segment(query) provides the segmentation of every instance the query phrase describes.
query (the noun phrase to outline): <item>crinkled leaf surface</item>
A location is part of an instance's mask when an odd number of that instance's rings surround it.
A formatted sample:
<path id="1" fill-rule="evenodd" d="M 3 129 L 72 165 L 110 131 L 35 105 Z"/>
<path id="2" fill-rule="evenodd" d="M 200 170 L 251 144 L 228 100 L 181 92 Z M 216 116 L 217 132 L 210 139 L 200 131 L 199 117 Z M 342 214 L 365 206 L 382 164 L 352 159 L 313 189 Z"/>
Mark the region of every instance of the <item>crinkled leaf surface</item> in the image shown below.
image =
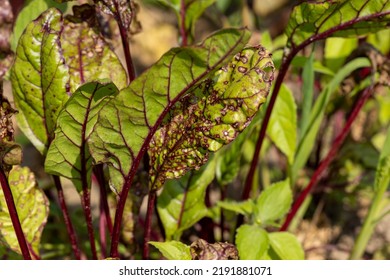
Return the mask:
<path id="1" fill-rule="evenodd" d="M 99 115 L 99 121 L 90 139 L 92 154 L 97 163 L 108 163 L 112 187 L 115 192 L 119 193 L 125 180 L 123 179 L 133 177 L 154 133 L 162 123 L 173 105 L 178 100 L 224 65 L 237 53 L 242 49 L 249 39 L 250 33 L 244 29 L 227 29 L 218 32 L 209 37 L 199 45 L 183 48 L 175 48 L 168 52 L 155 64 L 136 79 L 105 106 Z"/>
<path id="2" fill-rule="evenodd" d="M 68 98 L 69 88 L 69 77 L 68 68 L 63 57 L 60 44 L 60 35 L 62 27 L 62 14 L 58 10 L 53 8 L 48 10 L 35 20 L 29 24 L 20 39 L 16 52 L 16 57 L 11 76 L 14 98 L 16 107 L 19 111 L 16 117 L 20 128 L 28 137 L 40 152 L 45 152 L 55 127 L 55 124 L 59 111 Z"/>
<path id="3" fill-rule="evenodd" d="M 305 2 L 295 7 L 292 13 L 287 27 L 285 32 L 288 37 L 288 47 L 294 47 L 299 45 L 314 36 L 323 33 L 330 33 L 331 36 L 338 36 L 340 37 L 361 35 L 381 30 L 387 28 L 390 21 L 390 0 L 378 0 L 374 1 L 366 0 L 342 0 L 340 1 L 322 1 L 317 3 Z"/>
<path id="4" fill-rule="evenodd" d="M 86 22 L 73 22 L 67 18 L 64 21 L 64 29 L 61 35 L 61 42 L 64 56 L 68 65 L 71 78 L 70 83 L 72 93 L 83 83 L 103 79 L 109 79 L 120 89 L 124 88 L 127 84 L 127 75 L 119 59 L 99 33 Z M 73 15 L 72 19 L 77 17 Z"/>
<path id="5" fill-rule="evenodd" d="M 209 243 L 202 239 L 198 239 L 192 243 L 190 247 L 191 256 L 193 260 L 238 260 L 238 250 L 234 245 L 227 242 L 221 242 Z"/>
<path id="6" fill-rule="evenodd" d="M 286 180 L 272 184 L 262 192 L 257 200 L 255 208 L 255 218 L 258 223 L 262 225 L 267 225 L 267 223 L 273 222 L 278 219 L 284 216 L 288 211 L 292 202 L 292 192 L 290 188 L 289 180 Z"/>
<path id="7" fill-rule="evenodd" d="M 152 138 L 148 152 L 150 157 L 150 168 L 151 188 L 157 189 L 163 185 L 165 179 L 178 178 L 191 169 L 197 169 L 208 160 L 209 152 L 214 152 L 232 141 L 248 126 L 260 107 L 265 101 L 271 86 L 273 78 L 274 68 L 270 55 L 263 47 L 259 46 L 246 48 L 239 53 L 211 79 L 206 80 L 184 98 L 177 103 L 175 108 L 170 113 L 170 119 L 167 124 L 160 128 Z"/>
<path id="8" fill-rule="evenodd" d="M 9 182 L 22 228 L 28 242 L 36 254 L 39 255 L 39 248 L 42 232 L 46 223 L 49 212 L 49 202 L 44 193 L 37 185 L 33 173 L 26 167 L 15 166 L 10 172 L 9 177 Z M 2 189 L 0 187 L 0 244 L 3 243 L 14 251 L 21 254 L 19 245 L 6 204 Z"/>
<path id="9" fill-rule="evenodd" d="M 263 229 L 257 225 L 241 225 L 237 230 L 236 238 L 236 242 L 237 248 L 239 252 L 239 256 L 240 260 L 257 260 L 262 259 L 269 247 L 269 240 L 267 232 Z"/>
<path id="10" fill-rule="evenodd" d="M 141 29 L 141 23 L 137 19 L 137 13 L 139 9 L 137 3 L 134 1 L 107 0 L 106 0 L 94 0 L 95 4 L 99 6 L 102 12 L 103 12 L 114 17 L 118 24 L 130 33 L 138 33 Z"/>
<path id="11" fill-rule="evenodd" d="M 267 133 L 273 142 L 286 156 L 290 165 L 293 163 L 295 153 L 297 137 L 297 119 L 296 104 L 291 90 L 285 85 L 283 83 L 274 106 L 267 129 Z"/>
<path id="12" fill-rule="evenodd" d="M 13 28 L 13 32 L 11 40 L 11 46 L 12 50 L 16 50 L 17 45 L 20 37 L 28 24 L 32 21 L 36 19 L 39 15 L 48 9 L 52 7 L 58 8 L 60 10 L 64 12 L 67 8 L 68 4 L 58 4 L 52 0 L 34 0 L 29 2 L 20 12 L 16 20 Z"/>
<path id="13" fill-rule="evenodd" d="M 210 162 L 198 171 L 186 174 L 185 176 L 178 180 L 172 180 L 168 181 L 161 194 L 158 196 L 157 209 L 165 230 L 166 239 L 179 238 L 182 231 L 192 226 L 207 214 L 207 208 L 204 202 L 206 189 L 214 178 L 215 166 L 215 161 L 211 160 Z"/>
<path id="14" fill-rule="evenodd" d="M 161 252 L 163 256 L 169 260 L 191 260 L 190 246 L 184 244 L 184 243 L 177 241 L 168 241 L 164 242 L 148 242 L 155 247 Z"/>
<path id="15" fill-rule="evenodd" d="M 55 132 L 55 137 L 51 144 L 46 157 L 45 166 L 46 172 L 71 179 L 80 193 L 84 187 L 90 187 L 91 182 L 92 160 L 87 141 L 97 121 L 99 111 L 102 109 L 112 96 L 118 93 L 118 90 L 113 83 L 102 84 L 97 82 L 92 82 L 83 85 L 72 95 L 60 113 L 57 120 L 57 128 Z"/>
<path id="16" fill-rule="evenodd" d="M 16 111 L 11 106 L 10 102 L 6 98 L 1 95 L 2 86 L 0 85 L 0 141 L 0 167 L 6 173 L 11 170 L 13 165 L 17 165 L 21 163 L 22 159 L 22 150 L 21 146 L 14 142 L 14 130 L 13 125 L 12 118 Z"/>

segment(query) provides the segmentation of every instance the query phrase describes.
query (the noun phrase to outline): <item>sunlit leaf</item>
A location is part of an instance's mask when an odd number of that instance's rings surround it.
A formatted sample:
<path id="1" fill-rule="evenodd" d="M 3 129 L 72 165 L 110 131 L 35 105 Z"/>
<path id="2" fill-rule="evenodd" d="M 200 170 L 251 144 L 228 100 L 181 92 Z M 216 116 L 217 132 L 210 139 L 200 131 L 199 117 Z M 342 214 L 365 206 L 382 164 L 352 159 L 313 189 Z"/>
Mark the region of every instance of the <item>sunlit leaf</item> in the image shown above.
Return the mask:
<path id="1" fill-rule="evenodd" d="M 162 192 L 158 198 L 157 209 L 165 230 L 166 239 L 179 238 L 183 230 L 184 230 L 192 226 L 207 214 L 207 208 L 204 201 L 206 189 L 214 178 L 215 166 L 215 161 L 211 160 L 208 164 L 198 171 L 190 173 L 178 180 L 171 180 L 167 182 Z"/>
<path id="2" fill-rule="evenodd" d="M 124 89 L 104 107 L 100 114 L 99 121 L 90 139 L 93 157 L 97 163 L 108 163 L 112 187 L 115 192 L 120 193 L 125 178 L 133 177 L 136 171 L 132 166 L 137 166 L 147 148 L 154 133 L 159 127 L 170 110 L 177 101 L 228 62 L 233 56 L 241 50 L 249 39 L 249 32 L 244 29 L 226 29 L 218 32 L 206 39 L 202 44 L 185 48 L 175 48 L 164 55 L 160 60 L 131 83 L 129 87 Z"/>
<path id="3" fill-rule="evenodd" d="M 62 28 L 62 15 L 58 10 L 53 8 L 48 10 L 44 13 L 36 20 L 28 25 L 24 33 L 21 37 L 16 52 L 16 57 L 11 75 L 15 105 L 19 112 L 16 117 L 20 128 L 27 135 L 30 140 L 41 153 L 45 153 L 49 142 L 53 135 L 57 116 L 64 103 L 67 101 L 69 92 L 69 77 L 68 68 L 65 63 L 60 44 L 60 35 Z"/>
<path id="4" fill-rule="evenodd" d="M 9 182 L 21 225 L 27 241 L 34 253 L 39 256 L 39 247 L 43 229 L 46 223 L 49 212 L 49 202 L 44 193 L 37 185 L 35 179 L 34 174 L 26 167 L 15 166 L 11 171 L 9 175 Z M 0 187 L 0 244 L 5 242 L 6 246 L 10 248 L 17 253 L 21 254 L 19 245 L 10 217 L 5 201 L 2 189 Z"/>
<path id="5" fill-rule="evenodd" d="M 292 192 L 290 188 L 289 180 L 285 180 L 280 182 L 273 184 L 267 188 L 262 192 L 257 200 L 255 208 L 255 218 L 258 223 L 262 225 L 266 225 L 268 223 L 273 222 L 278 219 L 282 218 L 288 211 L 292 202 Z"/>
<path id="6" fill-rule="evenodd" d="M 96 28 L 91 28 L 87 18 L 81 22 L 77 19 L 71 20 L 77 16 L 67 17 L 64 21 L 64 29 L 61 35 L 61 42 L 64 56 L 68 65 L 71 78 L 70 83 L 72 93 L 83 83 L 103 79 L 109 79 L 120 89 L 124 88 L 127 84 L 127 75 L 119 59 L 110 47 L 105 41 L 101 34 L 97 32 Z"/>
<path id="7" fill-rule="evenodd" d="M 324 38 L 330 36 L 342 37 L 362 35 L 386 29 L 390 21 L 390 1 L 386 0 L 368 1 L 370 0 L 341 0 L 339 1 L 323 1 L 315 3 L 311 2 L 305 2 L 295 7 L 292 13 L 287 27 L 285 33 L 289 37 L 287 47 L 294 47 L 300 45 L 310 38 L 323 34 Z"/>
<path id="8" fill-rule="evenodd" d="M 167 241 L 165 242 L 150 242 L 148 243 L 152 245 L 158 249 L 166 259 L 171 260 L 191 260 L 190 247 L 190 246 L 184 244 L 178 241 Z"/>
<path id="9" fill-rule="evenodd" d="M 28 24 L 32 21 L 36 19 L 41 13 L 45 12 L 48 8 L 54 7 L 64 12 L 67 8 L 67 4 L 59 4 L 52 0 L 34 0 L 29 2 L 20 12 L 15 22 L 12 36 L 11 41 L 11 46 L 12 50 L 16 50 L 17 45 L 20 37 Z"/>
<path id="10" fill-rule="evenodd" d="M 185 98 L 179 101 L 170 113 L 170 118 L 166 124 L 156 132 L 151 141 L 148 152 L 150 157 L 150 167 L 151 187 L 157 189 L 163 185 L 165 179 L 178 178 L 191 169 L 197 169 L 207 161 L 210 152 L 214 152 L 235 139 L 249 124 L 259 109 L 260 105 L 264 103 L 270 89 L 273 78 L 274 69 L 270 54 L 261 46 L 245 48 L 217 73 L 215 78 L 207 80 L 199 86 Z"/>
<path id="11" fill-rule="evenodd" d="M 72 95 L 59 115 L 57 122 L 57 128 L 55 132 L 55 137 L 51 144 L 46 157 L 45 166 L 46 172 L 71 179 L 80 193 L 84 187 L 90 187 L 91 182 L 92 160 L 89 150 L 87 141 L 97 121 L 98 113 L 105 105 L 110 98 L 104 98 L 117 94 L 118 90 L 113 83 L 101 84 L 97 82 L 92 82 L 83 85 Z"/>
<path id="12" fill-rule="evenodd" d="M 269 234 L 269 242 L 271 247 L 268 253 L 272 259 L 291 260 L 304 260 L 304 252 L 302 246 L 294 235 L 288 232 L 274 232 Z"/>
<path id="13" fill-rule="evenodd" d="M 239 256 L 240 260 L 260 260 L 265 254 L 269 247 L 269 240 L 267 232 L 263 229 L 257 225 L 241 225 L 237 230 L 236 238 L 236 242 L 237 248 L 239 252 Z"/>

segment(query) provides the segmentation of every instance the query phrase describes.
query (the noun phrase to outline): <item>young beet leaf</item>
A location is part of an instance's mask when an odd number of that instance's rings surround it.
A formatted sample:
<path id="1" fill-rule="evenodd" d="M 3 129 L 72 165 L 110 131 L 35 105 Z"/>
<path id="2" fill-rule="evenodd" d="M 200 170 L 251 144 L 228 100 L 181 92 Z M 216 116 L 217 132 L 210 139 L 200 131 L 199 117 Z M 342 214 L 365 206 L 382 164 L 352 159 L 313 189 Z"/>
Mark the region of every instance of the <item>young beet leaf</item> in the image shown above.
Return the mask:
<path id="1" fill-rule="evenodd" d="M 151 188 L 157 189 L 163 185 L 166 179 L 179 178 L 191 169 L 198 169 L 208 160 L 209 152 L 214 152 L 235 139 L 240 132 L 247 127 L 258 110 L 260 105 L 264 103 L 270 89 L 274 71 L 274 66 L 269 53 L 261 46 L 245 48 L 232 59 L 229 64 L 217 71 L 214 76 L 206 80 L 180 100 L 170 112 L 170 119 L 154 135 L 149 146 Z"/>

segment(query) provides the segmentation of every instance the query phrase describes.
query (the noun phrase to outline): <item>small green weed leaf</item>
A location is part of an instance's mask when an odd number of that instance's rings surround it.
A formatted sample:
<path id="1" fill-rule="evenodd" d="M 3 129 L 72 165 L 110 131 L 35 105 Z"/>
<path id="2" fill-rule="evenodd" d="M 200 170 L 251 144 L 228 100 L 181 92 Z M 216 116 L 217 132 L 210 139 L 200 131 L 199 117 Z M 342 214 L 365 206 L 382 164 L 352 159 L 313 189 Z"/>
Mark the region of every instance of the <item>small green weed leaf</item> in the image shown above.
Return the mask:
<path id="1" fill-rule="evenodd" d="M 359 68 L 365 67 L 369 67 L 370 63 L 368 59 L 364 58 L 357 58 L 347 64 L 337 72 L 333 79 L 332 79 L 320 94 L 315 103 L 311 111 L 309 124 L 305 127 L 307 127 L 306 131 L 302 131 L 302 135 L 296 151 L 295 160 L 292 169 L 292 176 L 295 177 L 297 173 L 305 164 L 311 152 L 316 140 L 320 126 L 325 114 L 325 110 L 330 100 L 332 93 L 334 93 L 344 79 L 350 75 L 353 71 Z"/>
<path id="2" fill-rule="evenodd" d="M 33 22 L 29 24 L 20 39 L 16 52 L 16 58 L 12 69 L 11 76 L 15 105 L 19 112 L 16 116 L 19 126 L 24 133 L 41 153 L 45 153 L 53 133 L 58 113 L 68 98 L 69 88 L 69 77 L 68 68 L 65 63 L 60 44 L 60 35 L 62 28 L 62 14 L 57 9 L 53 8 L 48 10 Z"/>
<path id="3" fill-rule="evenodd" d="M 263 258 L 269 247 L 269 242 L 268 233 L 258 225 L 242 225 L 237 229 L 236 240 L 236 245 L 239 252 L 239 256 L 240 260 L 259 260 Z"/>
<path id="4" fill-rule="evenodd" d="M 297 239 L 293 234 L 286 232 L 274 232 L 268 234 L 269 242 L 271 247 L 268 253 L 271 259 L 290 260 L 304 260 L 304 253 L 303 249 L 301 245 Z"/>
<path id="5" fill-rule="evenodd" d="M 249 124 L 259 109 L 260 105 L 264 103 L 270 89 L 273 78 L 274 68 L 270 54 L 261 46 L 244 49 L 233 58 L 229 64 L 216 73 L 216 77 L 205 81 L 186 97 L 178 102 L 170 113 L 171 117 L 166 124 L 157 131 L 151 140 L 149 152 L 150 160 L 150 167 L 151 187 L 157 189 L 161 187 L 166 179 L 177 178 L 181 176 L 191 169 L 197 169 L 208 160 L 209 153 L 214 152 L 235 139 Z"/>
<path id="6" fill-rule="evenodd" d="M 162 123 L 175 103 L 228 62 L 232 57 L 242 49 L 249 39 L 250 33 L 244 29 L 226 29 L 215 33 L 199 45 L 183 48 L 175 48 L 168 52 L 155 64 L 136 79 L 105 106 L 99 115 L 99 121 L 90 139 L 92 154 L 97 163 L 108 163 L 112 188 L 116 193 L 120 193 L 125 177 L 129 178 L 134 176 L 137 167 L 150 143 L 152 136 Z"/>
<path id="7" fill-rule="evenodd" d="M 43 229 L 46 223 L 49 212 L 49 202 L 42 190 L 37 186 L 34 175 L 27 167 L 14 166 L 9 175 L 9 182 L 22 228 L 28 243 L 36 255 L 39 255 L 39 247 Z M 20 254 L 21 254 L 19 245 L 9 214 L 2 189 L 0 187 L 0 244 L 5 243 L 7 247 Z"/>
<path id="8" fill-rule="evenodd" d="M 87 141 L 97 121 L 99 111 L 103 108 L 110 98 L 119 92 L 114 83 L 103 84 L 96 82 L 92 82 L 83 85 L 72 95 L 59 114 L 57 121 L 57 128 L 55 132 L 55 137 L 50 146 L 46 158 L 45 165 L 45 169 L 48 173 L 65 177 L 71 179 L 80 193 L 83 189 L 83 185 L 90 187 L 91 182 L 92 160 Z"/>
<path id="9" fill-rule="evenodd" d="M 169 180 L 158 198 L 157 209 L 165 230 L 166 239 L 179 238 L 182 231 L 192 226 L 207 214 L 207 208 L 204 202 L 206 189 L 214 178 L 215 166 L 215 161 L 211 160 L 210 162 L 198 171 L 187 174 L 179 180 Z"/>
<path id="10" fill-rule="evenodd" d="M 96 32 L 95 28 L 91 28 L 87 22 L 80 22 L 76 16 L 69 16 L 64 21 L 64 29 L 61 38 L 61 42 L 63 50 L 63 54 L 67 59 L 67 63 L 71 77 L 70 84 L 72 93 L 82 84 L 86 82 L 104 79 L 109 79 L 120 89 L 124 88 L 127 84 L 127 74 L 121 63 L 116 55 L 105 41 L 101 34 Z"/>
<path id="11" fill-rule="evenodd" d="M 292 192 L 290 188 L 290 184 L 289 180 L 285 180 L 280 182 L 273 184 L 264 190 L 260 195 L 257 200 L 255 210 L 255 221 L 262 225 L 267 225 L 267 224 L 283 217 L 288 211 L 292 202 Z"/>
<path id="12" fill-rule="evenodd" d="M 322 1 L 317 3 L 305 2 L 295 7 L 292 13 L 287 27 L 285 32 L 288 37 L 288 47 L 295 47 L 320 34 L 327 33 L 327 36 L 344 37 L 362 35 L 375 32 L 387 28 L 390 21 L 390 1 L 386 0 L 371 1 L 365 0 L 341 0 L 339 1 Z"/>
<path id="13" fill-rule="evenodd" d="M 166 259 L 171 260 L 191 260 L 190 246 L 184 244 L 184 243 L 177 241 L 155 242 L 153 241 L 148 243 L 152 245 L 158 249 Z"/>
<path id="14" fill-rule="evenodd" d="M 295 100 L 291 91 L 285 84 L 282 84 L 278 97 L 275 103 L 274 108 L 272 112 L 267 130 L 268 135 L 274 143 L 286 156 L 290 164 L 294 163 L 293 162 L 295 153 L 297 136 L 297 116 Z"/>
<path id="15" fill-rule="evenodd" d="M 67 8 L 67 4 L 59 4 L 52 0 L 35 0 L 29 2 L 19 13 L 14 25 L 13 32 L 11 39 L 11 49 L 15 52 L 20 37 L 28 24 L 32 21 L 36 19 L 39 15 L 48 9 L 54 7 L 64 12 Z"/>
<path id="16" fill-rule="evenodd" d="M 218 200 L 217 205 L 225 210 L 233 211 L 233 212 L 247 216 L 251 215 L 253 212 L 255 205 L 253 201 L 254 200 L 249 199 L 249 200 L 239 202 L 234 200 L 227 200 L 219 201 Z"/>

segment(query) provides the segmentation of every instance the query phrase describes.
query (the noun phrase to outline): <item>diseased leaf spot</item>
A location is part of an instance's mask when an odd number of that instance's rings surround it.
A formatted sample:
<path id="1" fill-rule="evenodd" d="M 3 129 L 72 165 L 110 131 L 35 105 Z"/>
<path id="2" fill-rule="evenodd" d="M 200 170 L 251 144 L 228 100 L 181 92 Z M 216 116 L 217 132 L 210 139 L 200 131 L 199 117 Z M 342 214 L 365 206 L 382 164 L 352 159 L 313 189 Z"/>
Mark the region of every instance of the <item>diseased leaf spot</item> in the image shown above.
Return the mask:
<path id="1" fill-rule="evenodd" d="M 177 178 L 184 175 L 188 170 L 198 169 L 208 160 L 209 152 L 214 152 L 234 140 L 241 131 L 247 127 L 262 103 L 264 103 L 270 89 L 274 68 L 272 61 L 266 50 L 261 46 L 247 48 L 236 54 L 229 64 L 217 71 L 213 79 L 207 79 L 192 92 L 178 102 L 170 112 L 171 117 L 154 135 L 149 147 L 151 188 L 157 189 L 161 187 L 166 179 Z M 267 74 L 267 78 L 262 77 Z"/>

